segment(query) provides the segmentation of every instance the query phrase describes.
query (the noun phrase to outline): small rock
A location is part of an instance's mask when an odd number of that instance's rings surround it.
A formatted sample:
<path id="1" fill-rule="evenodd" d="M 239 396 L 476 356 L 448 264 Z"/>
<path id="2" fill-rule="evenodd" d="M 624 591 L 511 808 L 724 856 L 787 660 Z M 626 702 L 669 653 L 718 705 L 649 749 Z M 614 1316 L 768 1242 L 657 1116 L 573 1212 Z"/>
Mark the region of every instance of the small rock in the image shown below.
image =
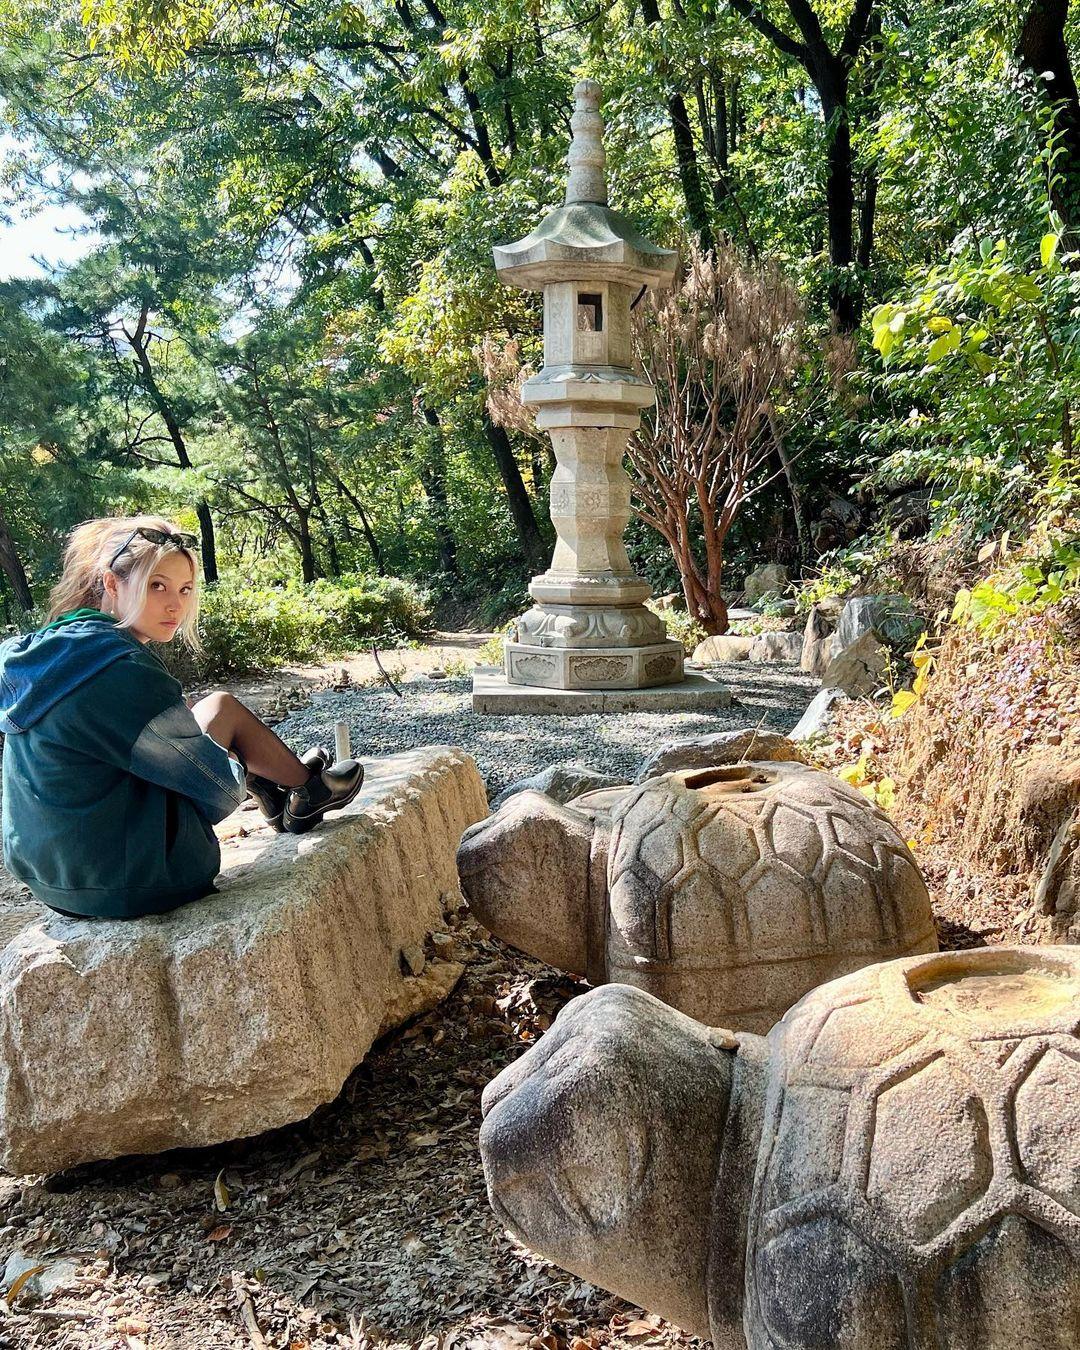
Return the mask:
<path id="1" fill-rule="evenodd" d="M 440 960 L 453 960 L 455 955 L 455 940 L 451 934 L 440 932 L 432 934 L 430 939 L 436 955 Z"/>
<path id="2" fill-rule="evenodd" d="M 403 972 L 407 975 L 418 976 L 422 973 L 426 963 L 426 959 L 422 945 L 415 945 L 407 948 L 403 948 L 400 954 L 400 961 Z"/>
<path id="3" fill-rule="evenodd" d="M 803 648 L 803 634 L 788 632 L 769 632 L 760 635 L 754 639 L 749 651 L 748 658 L 751 662 L 797 662 L 801 659 Z"/>
<path id="4" fill-rule="evenodd" d="M 835 654 L 830 661 L 822 680 L 823 688 L 839 688 L 851 698 L 872 694 L 881 684 L 888 664 L 888 654 L 872 631 L 866 633 Z"/>
<path id="5" fill-rule="evenodd" d="M 554 765 L 537 774 L 512 784 L 496 797 L 492 804 L 492 809 L 497 809 L 508 799 L 525 790 L 541 792 L 555 801 L 563 804 L 585 793 L 601 788 L 623 786 L 626 781 L 574 761 L 574 763 Z"/>
<path id="6" fill-rule="evenodd" d="M 739 661 L 748 659 L 754 638 L 726 634 L 708 637 L 698 645 L 693 654 L 692 661 L 707 664 L 729 661 Z"/>
<path id="7" fill-rule="evenodd" d="M 812 736 L 828 732 L 836 714 L 832 711 L 833 705 L 846 697 L 840 688 L 822 688 L 809 705 L 797 725 L 790 733 L 790 739 L 794 742 L 808 739 Z"/>

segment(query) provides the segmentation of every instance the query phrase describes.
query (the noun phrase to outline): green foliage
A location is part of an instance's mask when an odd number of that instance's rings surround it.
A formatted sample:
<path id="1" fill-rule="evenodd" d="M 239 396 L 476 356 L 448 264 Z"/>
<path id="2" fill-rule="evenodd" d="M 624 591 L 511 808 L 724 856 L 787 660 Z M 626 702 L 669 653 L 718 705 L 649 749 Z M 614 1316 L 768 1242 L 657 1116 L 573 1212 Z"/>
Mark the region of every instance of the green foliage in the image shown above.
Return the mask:
<path id="1" fill-rule="evenodd" d="M 1046 537 L 1041 545 L 1032 548 L 1032 556 L 1023 557 L 958 592 L 951 614 L 951 620 L 987 635 L 993 635 L 1006 621 L 1024 613 L 1038 614 L 1080 591 L 1080 533 Z"/>
<path id="2" fill-rule="evenodd" d="M 1056 230 L 1029 247 L 984 239 L 979 248 L 965 248 L 945 266 L 932 267 L 903 300 L 880 305 L 871 316 L 873 343 L 885 367 L 878 388 L 895 413 L 878 422 L 872 433 L 874 448 L 887 452 L 876 472 L 881 481 L 932 481 L 943 513 L 963 514 L 975 536 L 1028 516 L 1036 490 L 1067 479 L 1073 456 L 1073 412 L 1080 399 L 1080 255 L 1061 251 L 1061 234 Z"/>
<path id="3" fill-rule="evenodd" d="M 670 639 L 680 642 L 689 656 L 707 635 L 703 626 L 684 610 L 667 609 L 661 612 L 667 635 Z"/>
<path id="4" fill-rule="evenodd" d="M 204 653 L 199 660 L 200 674 L 219 676 L 294 661 L 314 660 L 346 653 L 374 639 L 384 646 L 398 645 L 402 639 L 421 636 L 429 619 L 428 597 L 409 583 L 398 579 L 355 576 L 330 581 L 320 580 L 305 586 L 294 581 L 282 586 L 253 585 L 237 577 L 228 577 L 204 593 L 200 616 L 200 630 Z"/>

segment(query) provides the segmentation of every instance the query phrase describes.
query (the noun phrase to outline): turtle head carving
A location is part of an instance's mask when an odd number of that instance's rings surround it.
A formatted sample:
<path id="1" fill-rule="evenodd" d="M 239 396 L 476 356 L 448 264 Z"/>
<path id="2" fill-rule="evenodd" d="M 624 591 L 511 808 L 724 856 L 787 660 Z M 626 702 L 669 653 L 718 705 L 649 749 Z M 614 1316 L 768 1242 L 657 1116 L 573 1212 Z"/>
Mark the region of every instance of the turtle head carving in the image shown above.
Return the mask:
<path id="1" fill-rule="evenodd" d="M 491 1204 L 508 1228 L 554 1262 L 702 1335 L 709 1335 L 706 1259 L 714 1185 L 733 1072 L 735 1038 L 702 1026 L 643 992 L 626 986 L 606 986 L 572 1001 L 538 1045 L 504 1071 L 485 1089 L 480 1143 Z"/>
<path id="2" fill-rule="evenodd" d="M 811 991 L 762 1038 L 714 1031 L 633 988 L 610 985 L 570 1004 L 544 1039 L 488 1086 L 480 1142 L 492 1205 L 521 1240 L 559 1264 L 713 1341 L 716 1350 L 884 1350 L 918 1345 L 923 1350 L 1075 1350 L 1080 1314 L 1080 946 L 986 948 L 909 957 L 866 967 Z"/>
<path id="3" fill-rule="evenodd" d="M 512 943 L 547 963 L 574 973 L 586 974 L 588 926 L 586 919 L 593 821 L 591 815 L 562 806 L 543 793 L 527 789 L 513 796 L 498 812 L 465 832 L 456 855 L 461 885 L 474 914 L 490 931 L 508 936 Z"/>

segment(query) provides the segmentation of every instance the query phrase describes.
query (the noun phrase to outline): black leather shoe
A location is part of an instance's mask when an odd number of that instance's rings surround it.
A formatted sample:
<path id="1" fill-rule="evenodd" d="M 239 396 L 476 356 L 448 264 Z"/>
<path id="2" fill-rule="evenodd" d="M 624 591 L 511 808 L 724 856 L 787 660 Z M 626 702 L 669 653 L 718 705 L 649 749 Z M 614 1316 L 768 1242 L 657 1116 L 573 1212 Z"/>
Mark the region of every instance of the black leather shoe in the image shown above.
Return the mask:
<path id="1" fill-rule="evenodd" d="M 292 789 L 279 785 L 264 777 L 248 772 L 245 777 L 246 785 L 250 794 L 255 800 L 262 816 L 275 832 L 284 832 L 283 815 L 287 797 Z M 317 773 L 331 763 L 330 753 L 325 747 L 316 745 L 308 749 L 300 758 L 305 765 Z"/>
<path id="2" fill-rule="evenodd" d="M 304 833 L 318 825 L 326 812 L 343 808 L 353 800 L 361 788 L 364 777 L 364 767 L 355 760 L 345 759 L 314 773 L 308 783 L 289 792 L 283 812 L 283 828 L 294 835 Z"/>

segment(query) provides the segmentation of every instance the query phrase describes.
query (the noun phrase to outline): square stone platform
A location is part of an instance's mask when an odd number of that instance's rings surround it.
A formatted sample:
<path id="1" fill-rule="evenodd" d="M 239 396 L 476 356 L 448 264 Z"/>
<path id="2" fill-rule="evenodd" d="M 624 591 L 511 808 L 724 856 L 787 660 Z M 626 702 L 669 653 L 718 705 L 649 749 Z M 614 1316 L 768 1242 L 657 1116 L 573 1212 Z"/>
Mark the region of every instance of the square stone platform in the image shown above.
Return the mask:
<path id="1" fill-rule="evenodd" d="M 710 675 L 687 671 L 684 680 L 676 684 L 624 690 L 561 690 L 508 683 L 505 673 L 500 667 L 477 667 L 473 674 L 472 709 L 476 712 L 495 715 L 577 715 L 616 712 L 644 712 L 707 711 L 729 707 L 734 699 L 731 690 Z"/>

